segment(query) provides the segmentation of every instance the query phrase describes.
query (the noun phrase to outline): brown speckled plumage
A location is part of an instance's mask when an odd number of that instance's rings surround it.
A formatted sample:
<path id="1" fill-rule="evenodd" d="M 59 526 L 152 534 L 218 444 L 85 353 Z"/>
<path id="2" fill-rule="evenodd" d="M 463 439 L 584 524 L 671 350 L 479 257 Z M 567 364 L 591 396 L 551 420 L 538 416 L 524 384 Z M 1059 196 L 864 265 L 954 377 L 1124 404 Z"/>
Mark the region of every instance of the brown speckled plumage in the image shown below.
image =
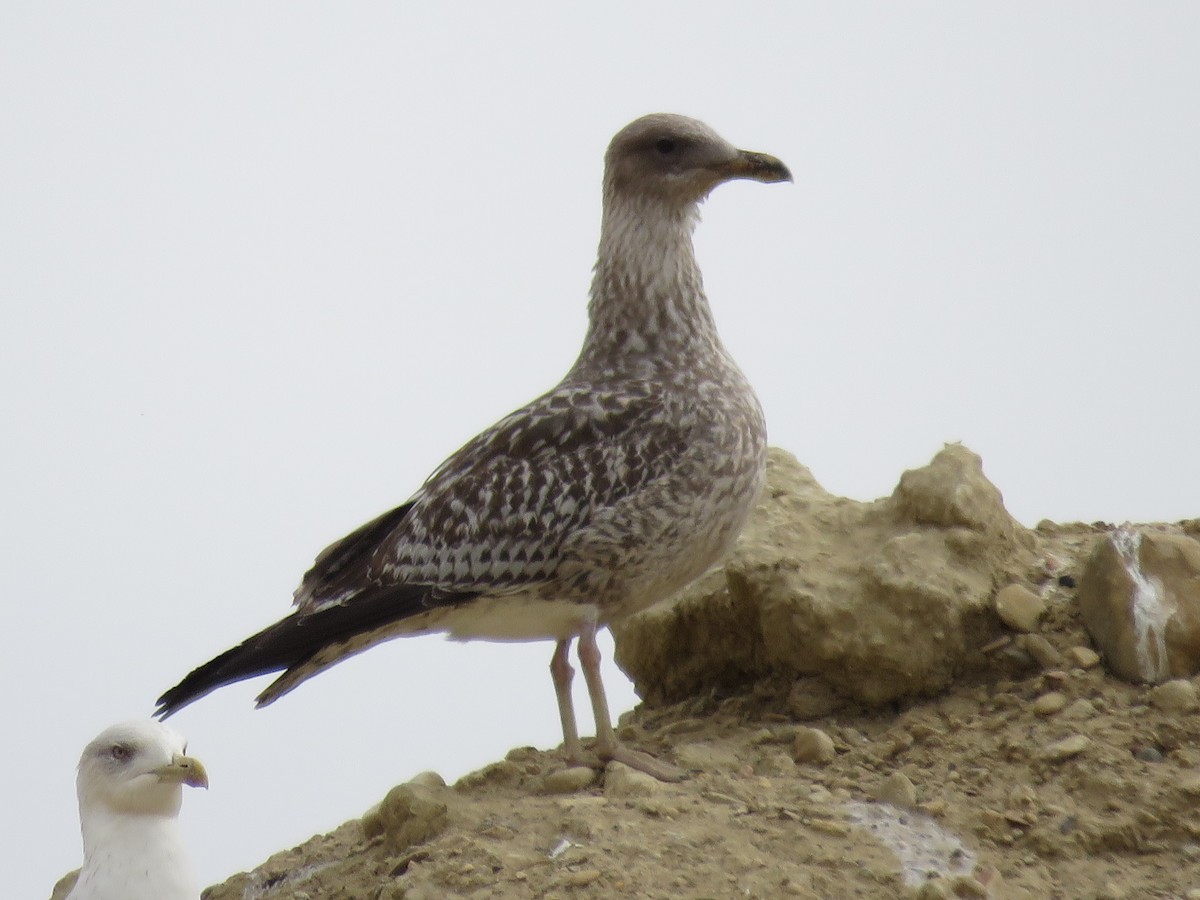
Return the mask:
<path id="1" fill-rule="evenodd" d="M 752 389 L 719 340 L 691 246 L 700 201 L 719 182 L 742 177 L 768 182 L 791 179 L 785 167 L 772 157 L 736 150 L 703 124 L 680 116 L 658 115 L 640 118 L 616 135 L 606 157 L 602 230 L 589 307 L 589 328 L 579 358 L 558 386 L 481 433 L 441 465 L 409 501 L 324 550 L 302 581 L 293 614 L 197 670 L 159 700 L 164 715 L 226 683 L 270 671 L 284 671 L 259 697 L 267 704 L 315 673 L 373 645 L 403 634 L 443 631 L 459 639 L 558 640 L 553 667 L 568 754 L 580 755 L 570 703 L 567 646 L 577 636 L 597 719 L 597 751 L 605 758 L 620 758 L 662 777 L 674 776 L 666 767 L 616 745 L 593 658 L 595 629 L 670 596 L 718 561 L 734 542 L 762 487 L 766 447 L 765 421 Z"/>

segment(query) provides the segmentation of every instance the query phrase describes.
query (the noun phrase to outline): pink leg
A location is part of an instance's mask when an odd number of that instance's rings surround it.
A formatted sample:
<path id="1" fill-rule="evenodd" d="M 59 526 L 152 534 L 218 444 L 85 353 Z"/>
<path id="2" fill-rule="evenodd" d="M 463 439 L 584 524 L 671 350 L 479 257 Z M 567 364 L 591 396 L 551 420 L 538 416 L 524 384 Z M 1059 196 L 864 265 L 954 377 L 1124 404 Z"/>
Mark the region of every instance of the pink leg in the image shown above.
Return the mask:
<path id="1" fill-rule="evenodd" d="M 663 781 L 679 781 L 683 776 L 683 772 L 675 767 L 661 762 L 646 754 L 626 748 L 619 744 L 613 729 L 600 671 L 601 656 L 596 640 L 596 623 L 590 622 L 585 624 L 579 636 L 578 653 L 588 689 L 596 724 L 596 751 L 601 760 L 619 762 L 646 773 Z"/>
<path id="2" fill-rule="evenodd" d="M 564 749 L 569 762 L 577 764 L 582 762 L 582 752 L 578 735 L 571 691 L 574 670 L 570 664 L 568 656 L 571 640 L 558 640 L 550 666 L 551 673 L 556 693 L 564 739 Z"/>

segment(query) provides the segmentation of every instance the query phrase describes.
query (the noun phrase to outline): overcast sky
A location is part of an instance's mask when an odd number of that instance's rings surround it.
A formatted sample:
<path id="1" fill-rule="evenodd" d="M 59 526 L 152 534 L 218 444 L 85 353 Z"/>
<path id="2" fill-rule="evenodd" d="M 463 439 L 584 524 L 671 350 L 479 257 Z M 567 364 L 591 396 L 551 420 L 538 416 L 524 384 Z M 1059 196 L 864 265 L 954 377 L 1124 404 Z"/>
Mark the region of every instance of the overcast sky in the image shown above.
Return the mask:
<path id="1" fill-rule="evenodd" d="M 598 230 L 602 152 L 614 131 L 646 111 L 676 111 L 704 119 L 737 145 L 781 156 L 796 175 L 792 187 L 734 182 L 712 196 L 696 238 L 710 299 L 727 344 L 760 392 L 775 443 L 795 453 L 828 489 L 864 500 L 889 493 L 902 470 L 925 463 L 946 440 L 967 443 L 1020 520 L 1169 520 L 1200 515 L 1197 337 L 1200 327 L 1200 10 L 1194 3 L 741 3 L 465 4 L 262 2 L 8 3 L 0 7 L 0 410 L 5 428 L 0 513 L 7 621 L 0 663 L 6 716 L 4 845 L 22 849 L 5 894 L 38 898 L 81 859 L 73 780 L 80 748 L 108 723 L 142 714 L 186 671 L 286 613 L 299 577 L 324 545 L 410 495 L 434 466 L 475 432 L 555 382 L 577 354 Z M 552 645 L 455 645 L 430 637 L 393 642 L 327 672 L 262 713 L 251 708 L 262 681 L 225 688 L 172 719 L 212 774 L 209 793 L 188 791 L 182 817 L 203 881 L 212 883 L 362 812 L 394 785 L 427 768 L 452 779 L 523 744 L 554 747 L 561 739 L 548 668 Z M 633 693 L 610 666 L 613 714 L 634 704 Z"/>

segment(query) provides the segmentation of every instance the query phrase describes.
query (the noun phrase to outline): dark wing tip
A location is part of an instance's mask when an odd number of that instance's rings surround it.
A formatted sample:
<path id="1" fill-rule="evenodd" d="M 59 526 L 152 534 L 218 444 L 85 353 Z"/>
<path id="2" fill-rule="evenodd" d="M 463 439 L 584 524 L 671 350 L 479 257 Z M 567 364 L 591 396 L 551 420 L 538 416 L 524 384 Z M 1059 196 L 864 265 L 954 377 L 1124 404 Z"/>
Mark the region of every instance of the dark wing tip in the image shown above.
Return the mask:
<path id="1" fill-rule="evenodd" d="M 295 612 L 192 671 L 158 699 L 154 717 L 165 719 L 197 700 L 221 687 L 261 675 L 282 671 L 287 672 L 310 661 L 325 648 L 348 642 L 357 636 L 377 634 L 375 638 L 356 652 L 387 638 L 387 627 L 438 605 L 452 605 L 472 600 L 479 592 L 440 592 L 431 585 L 398 585 L 374 588 L 342 604 L 335 604 L 307 612 Z M 314 669 L 311 675 L 341 660 L 345 656 L 336 656 Z M 271 701 L 268 690 L 256 705 L 262 706 Z"/>

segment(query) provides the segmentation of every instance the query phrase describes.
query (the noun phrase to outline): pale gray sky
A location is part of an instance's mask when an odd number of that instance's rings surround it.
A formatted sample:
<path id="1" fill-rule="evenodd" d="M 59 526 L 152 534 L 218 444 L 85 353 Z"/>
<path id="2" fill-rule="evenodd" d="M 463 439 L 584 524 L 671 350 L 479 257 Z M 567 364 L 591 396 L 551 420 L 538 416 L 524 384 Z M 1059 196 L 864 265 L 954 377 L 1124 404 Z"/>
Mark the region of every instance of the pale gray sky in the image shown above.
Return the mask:
<path id="1" fill-rule="evenodd" d="M 828 489 L 866 500 L 889 492 L 902 469 L 923 463 L 947 440 L 974 448 L 1019 520 L 1168 520 L 1200 514 L 1196 357 L 1200 320 L 1200 7 L 1190 3 L 815 3 L 339 4 L 275 2 L 6 4 L 0 9 L 0 408 L 5 426 L 0 517 L 8 616 L 2 671 L 7 728 L 5 846 L 23 849 L 4 886 L 13 896 L 38 897 L 81 859 L 72 771 L 81 747 L 109 723 L 142 713 L 186 671 L 287 612 L 293 587 L 322 546 L 409 495 L 435 465 L 476 431 L 555 382 L 577 353 L 598 226 L 602 151 L 615 130 L 645 111 L 675 111 L 705 119 L 736 145 L 780 155 L 794 171 L 795 186 L 725 185 L 708 202 L 696 242 L 719 327 L 761 395 L 775 442 L 794 452 Z M 211 883 L 360 813 L 395 784 L 431 767 L 451 779 L 523 743 L 551 747 L 561 740 L 547 668 L 552 646 L 455 645 L 425 637 L 391 643 L 327 672 L 265 712 L 251 710 L 260 681 L 220 691 L 171 720 L 211 771 L 212 791 L 187 795 L 183 817 L 201 877 Z M 610 669 L 614 707 L 629 708 L 634 695 Z"/>

